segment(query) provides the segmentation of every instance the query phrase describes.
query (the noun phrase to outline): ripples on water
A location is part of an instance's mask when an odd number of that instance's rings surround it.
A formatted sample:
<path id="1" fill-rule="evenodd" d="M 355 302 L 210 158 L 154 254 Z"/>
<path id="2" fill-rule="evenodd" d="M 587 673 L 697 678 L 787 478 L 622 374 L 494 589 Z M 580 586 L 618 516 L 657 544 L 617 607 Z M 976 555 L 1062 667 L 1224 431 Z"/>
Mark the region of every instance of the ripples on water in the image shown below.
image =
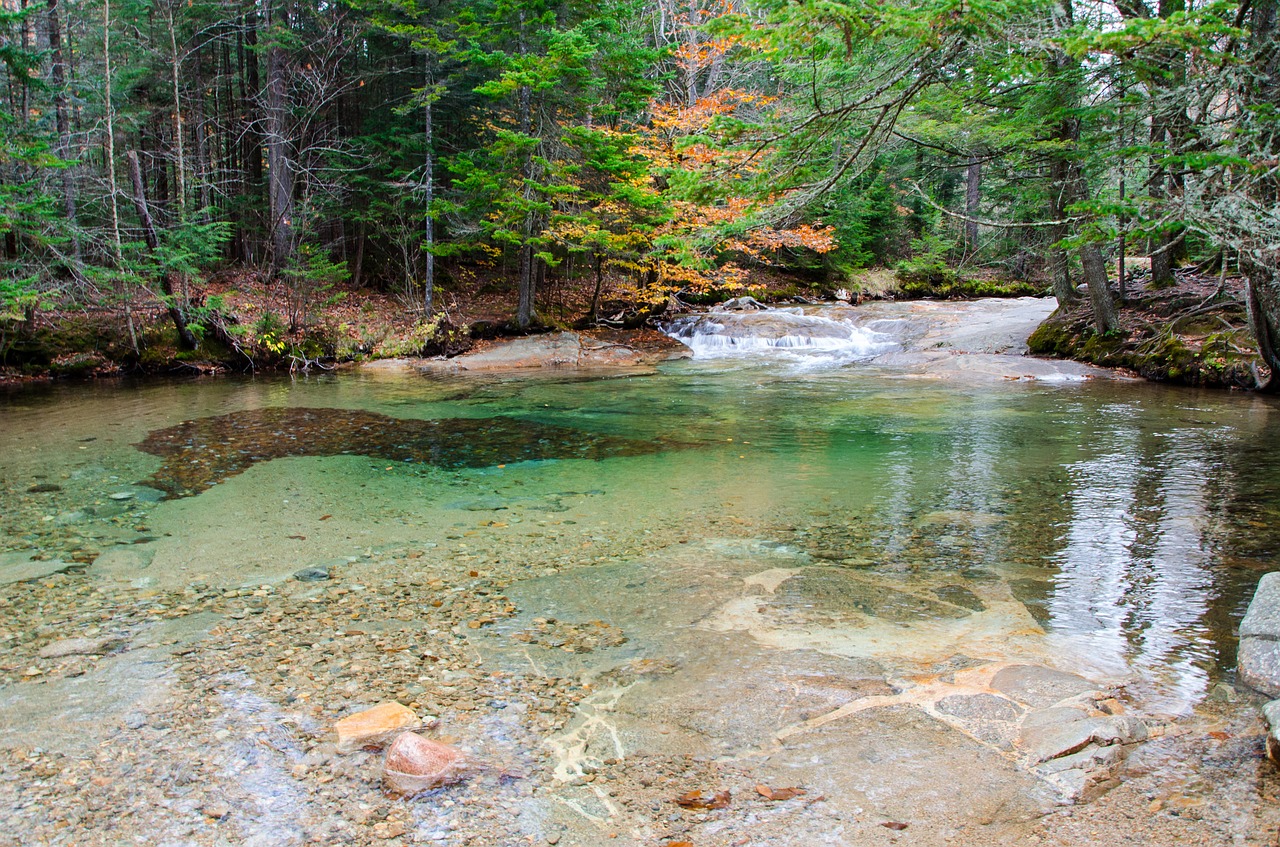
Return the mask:
<path id="1" fill-rule="evenodd" d="M 1195 703 L 1234 662 L 1232 629 L 1260 573 L 1273 566 L 1277 545 L 1276 462 L 1268 448 L 1279 436 L 1274 400 L 1128 384 L 948 386 L 864 375 L 849 367 L 799 374 L 772 364 L 725 368 L 715 363 L 670 364 L 658 375 L 623 377 L 499 377 L 467 380 L 362 374 L 307 380 L 270 379 L 148 384 L 140 387 L 64 386 L 10 393 L 0 399 L 3 549 L 50 549 L 90 536 L 100 546 L 124 535 L 103 497 L 144 478 L 171 493 L 193 494 L 225 479 L 217 503 L 197 497 L 183 514 L 192 532 L 230 521 L 226 511 L 261 482 L 233 476 L 255 461 L 282 486 L 332 486 L 353 524 L 373 522 L 386 504 L 368 493 L 388 484 L 384 469 L 345 466 L 342 474 L 289 481 L 297 466 L 271 459 L 351 453 L 441 466 L 456 480 L 481 482 L 502 498 L 516 485 L 551 493 L 588 474 L 604 492 L 577 508 L 578 521 L 662 537 L 682 529 L 791 545 L 819 565 L 854 571 L 875 583 L 864 598 L 844 583 L 828 601 L 919 617 L 933 602 L 888 603 L 898 589 L 928 591 L 957 615 L 994 584 L 1005 586 L 1045 632 L 1047 645 L 1101 673 L 1130 677 L 1173 711 Z M 435 537 L 446 513 L 438 477 L 396 479 L 397 492 L 423 491 L 420 505 L 403 505 L 424 541 Z M 225 552 L 228 579 L 247 549 Z M 40 481 L 56 481 L 61 493 L 29 494 Z M 539 541 L 520 537 L 508 555 Z M 676 452 L 653 447 L 662 442 L 682 444 Z M 155 517 L 178 504 L 160 503 Z M 133 446 L 167 457 L 163 463 Z"/>

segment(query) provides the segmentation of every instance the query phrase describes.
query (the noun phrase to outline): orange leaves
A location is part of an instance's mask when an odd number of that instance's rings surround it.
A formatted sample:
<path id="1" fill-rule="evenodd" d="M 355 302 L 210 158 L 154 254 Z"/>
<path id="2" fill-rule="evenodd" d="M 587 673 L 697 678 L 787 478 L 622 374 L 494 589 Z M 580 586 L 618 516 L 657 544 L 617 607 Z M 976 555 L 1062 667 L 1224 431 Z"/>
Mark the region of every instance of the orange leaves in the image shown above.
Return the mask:
<path id="1" fill-rule="evenodd" d="M 700 790 L 693 790 L 675 799 L 675 803 L 685 809 L 698 810 L 713 810 L 727 807 L 730 803 L 730 793 L 726 790 L 718 792 L 712 797 L 706 799 Z"/>
<path id="2" fill-rule="evenodd" d="M 774 788 L 761 784 L 756 786 L 756 790 L 765 800 L 777 802 L 786 800 L 806 794 L 806 789 L 796 787 Z"/>
<path id="3" fill-rule="evenodd" d="M 762 107 L 771 104 L 776 98 L 732 88 L 725 88 L 700 98 L 691 106 L 680 103 L 656 103 L 651 104 L 652 126 L 668 135 L 694 134 L 707 130 L 715 118 L 734 114 L 748 106 Z"/>

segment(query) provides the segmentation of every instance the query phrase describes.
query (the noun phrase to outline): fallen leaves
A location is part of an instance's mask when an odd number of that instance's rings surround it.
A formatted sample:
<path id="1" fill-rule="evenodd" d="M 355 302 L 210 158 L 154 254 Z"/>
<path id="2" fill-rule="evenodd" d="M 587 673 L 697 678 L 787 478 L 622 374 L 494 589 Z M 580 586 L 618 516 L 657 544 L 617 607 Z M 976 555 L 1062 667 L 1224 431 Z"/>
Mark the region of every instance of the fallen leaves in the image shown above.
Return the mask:
<path id="1" fill-rule="evenodd" d="M 730 804 L 730 795 L 727 790 L 723 790 L 708 798 L 703 796 L 702 790 L 693 790 L 675 799 L 674 802 L 682 808 L 694 810 L 709 810 L 725 808 Z"/>
<path id="2" fill-rule="evenodd" d="M 805 789 L 797 787 L 773 788 L 762 784 L 756 785 L 756 791 L 767 800 L 776 802 L 790 799 L 807 793 Z"/>
<path id="3" fill-rule="evenodd" d="M 882 822 L 880 825 L 891 830 L 900 831 L 907 829 L 909 825 L 908 823 L 892 821 L 888 821 L 886 822 Z"/>

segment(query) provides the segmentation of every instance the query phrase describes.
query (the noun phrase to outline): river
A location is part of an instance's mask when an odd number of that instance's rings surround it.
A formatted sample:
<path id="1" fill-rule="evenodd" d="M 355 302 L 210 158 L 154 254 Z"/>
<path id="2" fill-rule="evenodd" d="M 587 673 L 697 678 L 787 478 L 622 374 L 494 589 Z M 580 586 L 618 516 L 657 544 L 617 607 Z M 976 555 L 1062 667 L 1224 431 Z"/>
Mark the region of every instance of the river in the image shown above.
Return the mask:
<path id="1" fill-rule="evenodd" d="M 1277 824 L 1275 779 L 1261 753 L 1256 697 L 1234 684 L 1235 625 L 1280 546 L 1277 489 L 1280 409 L 1270 397 L 1168 388 L 1131 380 L 991 376 L 987 367 L 939 371 L 918 339 L 911 357 L 873 345 L 850 352 L 755 345 L 640 371 L 438 375 L 367 370 L 327 374 L 43 386 L 0 394 L 0 843 L 101 844 L 743 844 L 1260 843 Z M 480 764 L 469 781 L 407 801 L 380 791 L 376 754 L 336 754 L 329 729 L 338 717 L 387 699 L 408 703 Z M 1122 726 L 1127 734 L 1039 758 L 1038 725 Z M 755 786 L 804 788 L 796 797 L 772 801 Z M 48 645 L 79 638 L 89 647 L 60 657 Z M 727 803 L 673 802 L 694 790 Z M 329 575 L 313 583 L 292 576 L 308 567 Z"/>

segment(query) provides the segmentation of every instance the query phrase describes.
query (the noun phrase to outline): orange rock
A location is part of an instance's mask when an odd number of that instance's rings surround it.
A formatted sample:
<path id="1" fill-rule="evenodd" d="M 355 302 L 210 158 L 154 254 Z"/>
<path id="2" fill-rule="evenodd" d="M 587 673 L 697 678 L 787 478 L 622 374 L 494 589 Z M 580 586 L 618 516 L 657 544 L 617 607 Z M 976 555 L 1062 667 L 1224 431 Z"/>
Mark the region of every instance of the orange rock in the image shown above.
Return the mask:
<path id="1" fill-rule="evenodd" d="M 384 770 L 384 780 L 388 788 L 402 794 L 413 794 L 462 780 L 469 770 L 466 755 L 456 748 L 424 737 L 411 732 L 405 732 L 395 739 L 387 751 Z"/>
<path id="2" fill-rule="evenodd" d="M 349 753 L 367 746 L 380 746 L 396 734 L 419 725 L 419 720 L 414 712 L 400 703 L 387 702 L 338 720 L 335 726 L 338 738 L 337 749 L 339 753 Z"/>

